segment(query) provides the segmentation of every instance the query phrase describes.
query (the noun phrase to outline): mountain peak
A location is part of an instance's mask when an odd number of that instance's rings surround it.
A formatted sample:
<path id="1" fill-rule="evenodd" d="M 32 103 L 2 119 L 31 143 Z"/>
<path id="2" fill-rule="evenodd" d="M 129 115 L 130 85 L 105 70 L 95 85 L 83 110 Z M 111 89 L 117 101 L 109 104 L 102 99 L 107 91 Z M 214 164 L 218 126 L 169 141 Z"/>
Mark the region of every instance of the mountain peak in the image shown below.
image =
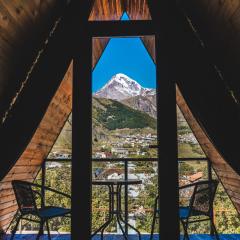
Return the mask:
<path id="1" fill-rule="evenodd" d="M 149 93 L 151 94 L 154 90 L 155 93 L 155 90 L 149 88 L 145 88 L 141 86 L 138 82 L 132 79 L 126 75 L 122 73 L 117 73 L 119 74 L 114 75 L 107 83 L 105 86 L 95 93 L 95 97 L 106 98 L 120 101 L 128 98 L 140 95 L 144 96 Z"/>
<path id="2" fill-rule="evenodd" d="M 105 88 L 112 84 L 114 84 L 120 86 L 124 88 L 133 88 L 137 90 L 141 89 L 142 88 L 141 85 L 134 80 L 129 77 L 126 75 L 122 73 L 117 73 L 119 74 L 114 75 L 110 80 L 104 87 Z"/>

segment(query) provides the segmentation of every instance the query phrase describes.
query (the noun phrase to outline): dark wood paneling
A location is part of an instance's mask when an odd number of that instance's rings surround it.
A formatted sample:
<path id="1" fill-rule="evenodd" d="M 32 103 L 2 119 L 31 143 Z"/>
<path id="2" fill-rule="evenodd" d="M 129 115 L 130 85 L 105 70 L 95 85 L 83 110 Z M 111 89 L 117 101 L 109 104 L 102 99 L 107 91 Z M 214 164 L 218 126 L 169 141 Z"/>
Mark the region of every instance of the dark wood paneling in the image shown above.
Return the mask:
<path id="1" fill-rule="evenodd" d="M 147 3 L 147 0 L 95 0 L 95 2 L 89 18 L 89 20 L 94 21 L 119 20 L 124 12 L 126 12 L 132 21 L 133 20 L 151 20 L 151 17 Z"/>
<path id="2" fill-rule="evenodd" d="M 125 0 L 126 11 L 131 20 L 151 20 L 151 16 L 149 10 L 147 2 L 147 0 Z"/>
<path id="3" fill-rule="evenodd" d="M 59 1 L 55 0 L 37 1 L 27 0 L 23 1 L 15 0 L 10 1 L 6 0 L 1 0 L 0 3 L 0 76 L 0 123 L 5 112 L 9 107 L 15 96 L 17 91 L 19 91 L 21 84 L 25 79 L 34 59 L 37 55 L 38 51 L 42 48 L 51 28 L 53 27 L 54 23 L 63 11 L 67 4 L 67 0 Z"/>
<path id="4" fill-rule="evenodd" d="M 240 68 L 240 63 L 239 59 L 240 53 L 240 48 L 239 44 L 240 38 L 240 4 L 239 0 L 226 0 L 222 1 L 216 0 L 181 0 L 181 5 L 188 17 L 190 18 L 193 25 L 197 31 L 207 50 L 209 55 L 214 63 L 217 65 L 225 82 L 233 93 L 238 102 L 240 101 L 240 84 L 239 80 Z"/>
<path id="5" fill-rule="evenodd" d="M 15 165 L 4 178 L 0 183 L 0 228 L 4 229 L 11 220 L 12 217 L 17 208 L 14 195 L 11 189 L 11 181 L 16 179 L 21 180 L 33 181 L 35 179 L 37 172 L 38 172 L 43 161 L 47 156 L 71 111 L 72 99 L 72 64 L 68 70 L 58 90 L 52 100 L 42 120 L 33 137 L 23 153 Z"/>
<path id="6" fill-rule="evenodd" d="M 110 39 L 111 38 L 104 37 L 106 38 L 93 38 L 92 43 L 93 48 L 92 55 L 92 67 L 93 69 L 96 65 L 102 54 Z"/>
<path id="7" fill-rule="evenodd" d="M 201 147 L 206 155 L 212 163 L 212 166 L 216 173 L 219 179 L 223 185 L 228 195 L 229 196 L 238 212 L 240 213 L 239 203 L 240 195 L 240 177 L 230 166 L 223 158 L 219 153 L 212 143 L 209 139 L 207 135 L 196 120 L 192 114 L 178 88 L 177 89 L 177 103 L 185 118 L 193 132 Z"/>
<path id="8" fill-rule="evenodd" d="M 155 43 L 155 37 L 153 36 L 142 36 L 141 38 L 144 44 L 144 45 L 146 48 L 153 61 L 156 62 L 156 58 Z"/>
<path id="9" fill-rule="evenodd" d="M 94 21 L 117 20 L 119 20 L 123 13 L 124 9 L 124 5 L 122 0 L 95 0 L 89 19 L 89 20 Z"/>

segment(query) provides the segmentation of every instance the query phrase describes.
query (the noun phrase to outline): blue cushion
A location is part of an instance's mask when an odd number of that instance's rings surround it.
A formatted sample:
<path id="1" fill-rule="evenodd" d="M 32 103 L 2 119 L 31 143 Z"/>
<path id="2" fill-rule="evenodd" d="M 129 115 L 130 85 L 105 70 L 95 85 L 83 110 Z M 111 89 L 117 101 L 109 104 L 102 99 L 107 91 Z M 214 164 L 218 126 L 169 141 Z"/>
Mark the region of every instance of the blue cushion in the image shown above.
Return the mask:
<path id="1" fill-rule="evenodd" d="M 185 219 L 189 217 L 190 209 L 189 207 L 180 207 L 179 210 L 179 215 L 181 219 Z"/>
<path id="2" fill-rule="evenodd" d="M 39 216 L 45 218 L 50 218 L 59 216 L 63 216 L 70 213 L 71 211 L 72 210 L 60 207 L 53 207 L 49 206 L 51 207 L 44 207 L 46 208 L 39 209 Z"/>

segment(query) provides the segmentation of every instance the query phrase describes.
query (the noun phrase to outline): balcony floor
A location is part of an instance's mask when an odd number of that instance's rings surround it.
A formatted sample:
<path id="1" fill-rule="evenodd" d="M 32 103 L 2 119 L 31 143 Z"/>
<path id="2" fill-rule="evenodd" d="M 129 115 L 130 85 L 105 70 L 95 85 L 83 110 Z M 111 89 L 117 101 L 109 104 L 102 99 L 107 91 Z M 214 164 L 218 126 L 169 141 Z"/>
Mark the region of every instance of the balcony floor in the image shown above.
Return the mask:
<path id="1" fill-rule="evenodd" d="M 216 239 L 206 234 L 193 234 L 195 235 L 190 235 L 190 240 L 211 240 Z M 36 239 L 36 234 L 16 234 L 14 239 L 17 240 L 29 240 Z M 218 236 L 220 236 L 220 240 L 240 240 L 240 234 L 222 234 Z M 51 234 L 52 240 L 70 240 L 70 235 L 68 234 L 61 234 L 55 235 L 57 234 Z M 104 240 L 123 240 L 124 238 L 120 235 L 113 235 L 107 234 L 104 236 Z M 137 235 L 130 235 L 129 238 L 129 240 L 138 240 L 138 239 Z M 143 235 L 142 236 L 142 240 L 149 240 L 149 239 L 150 236 L 146 234 Z M 47 235 L 44 235 L 44 236 L 39 239 L 41 240 L 48 240 L 48 239 Z M 97 236 L 92 239 L 94 240 L 100 240 L 100 236 Z M 155 235 L 154 238 L 154 240 L 158 240 L 159 239 L 157 235 Z M 3 239 L 6 240 L 10 239 L 10 235 Z"/>

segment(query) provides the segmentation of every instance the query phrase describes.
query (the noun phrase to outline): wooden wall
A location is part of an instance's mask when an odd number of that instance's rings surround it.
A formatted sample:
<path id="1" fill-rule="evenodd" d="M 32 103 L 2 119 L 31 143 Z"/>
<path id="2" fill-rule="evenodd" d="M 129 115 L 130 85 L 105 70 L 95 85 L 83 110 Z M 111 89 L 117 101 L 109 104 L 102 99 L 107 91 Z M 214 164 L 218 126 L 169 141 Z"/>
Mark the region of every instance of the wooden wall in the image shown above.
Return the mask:
<path id="1" fill-rule="evenodd" d="M 0 103 L 0 123 L 13 98 L 15 97 L 17 91 L 19 91 L 21 84 L 24 80 L 29 69 L 34 59 L 44 43 L 45 40 L 56 20 L 60 15 L 66 6 L 67 0 L 60 1 L 56 0 L 48 0 L 40 1 L 26 0 L 22 1 L 18 0 L 1 0 L 0 3 Z"/>
<path id="2" fill-rule="evenodd" d="M 89 20 L 94 21 L 114 20 L 119 20 L 121 17 L 123 13 L 124 9 L 124 5 L 122 0 L 95 0 L 94 3 L 89 19 Z"/>
<path id="3" fill-rule="evenodd" d="M 151 20 L 151 16 L 149 10 L 147 2 L 147 0 L 125 0 L 125 10 L 130 18 L 130 19 L 135 20 Z"/>
<path id="4" fill-rule="evenodd" d="M 89 20 L 94 21 L 120 20 L 120 19 L 124 12 L 126 12 L 131 20 L 151 20 L 151 16 L 148 7 L 147 0 L 95 0 L 89 19 Z M 98 61 L 110 38 L 93 38 L 93 60 L 92 62 L 93 68 Z M 153 47 L 155 44 L 155 40 L 154 36 L 139 36 L 142 40 L 150 55 L 155 62 L 155 47 Z"/>
<path id="5" fill-rule="evenodd" d="M 43 118 L 32 139 L 21 156 L 18 160 L 15 165 L 0 183 L 0 229 L 5 230 L 9 223 L 11 222 L 12 218 L 16 211 L 17 207 L 15 198 L 12 189 L 11 185 L 11 181 L 15 179 L 22 180 L 33 181 L 37 174 L 43 161 L 47 156 L 60 132 L 71 111 L 72 103 L 72 64 L 71 64 L 59 88 L 53 98 Z"/>
<path id="6" fill-rule="evenodd" d="M 120 19 L 124 12 L 126 12 L 130 18 L 130 19 L 135 20 L 149 20 L 152 18 L 151 17 L 147 3 L 147 0 L 95 0 L 89 19 L 89 20 L 94 21 L 118 20 Z"/>
<path id="7" fill-rule="evenodd" d="M 105 37 L 103 38 L 93 38 L 92 41 L 93 50 L 92 57 L 92 67 L 93 69 L 96 65 L 102 54 L 110 39 L 111 38 Z"/>
<path id="8" fill-rule="evenodd" d="M 219 69 L 223 78 L 223 79 L 232 91 L 239 104 L 240 98 L 240 83 L 239 79 L 240 69 L 240 62 L 239 58 L 240 50 L 240 1 L 238 0 L 180 0 L 180 5 L 191 20 L 200 37 L 203 41 L 204 45 L 213 61 Z"/>
<path id="9" fill-rule="evenodd" d="M 153 61 L 156 62 L 156 57 L 155 53 L 156 55 L 155 48 L 155 36 L 141 36 L 141 40 L 143 41 L 144 45 L 146 48 Z"/>
<path id="10" fill-rule="evenodd" d="M 240 177 L 230 166 L 223 158 L 216 149 L 212 143 L 209 139 L 207 135 L 193 116 L 191 111 L 188 106 L 178 88 L 177 89 L 177 104 L 179 107 L 194 134 L 205 154 L 209 158 L 212 163 L 212 166 L 225 189 L 228 195 L 232 201 L 239 214 L 240 212 Z"/>

